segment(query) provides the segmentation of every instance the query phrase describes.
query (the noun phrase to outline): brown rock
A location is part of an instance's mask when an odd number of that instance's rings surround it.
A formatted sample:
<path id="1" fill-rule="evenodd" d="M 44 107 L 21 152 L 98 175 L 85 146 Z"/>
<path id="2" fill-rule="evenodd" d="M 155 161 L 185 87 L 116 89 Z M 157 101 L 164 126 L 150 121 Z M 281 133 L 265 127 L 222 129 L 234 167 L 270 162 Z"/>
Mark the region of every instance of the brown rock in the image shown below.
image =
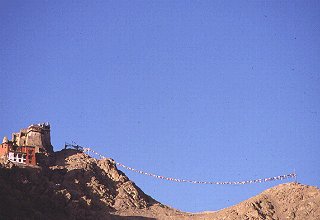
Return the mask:
<path id="1" fill-rule="evenodd" d="M 206 212 L 194 214 L 181 212 L 160 203 L 147 195 L 138 187 L 122 172 L 118 170 L 112 159 L 106 159 L 98 160 L 76 150 L 69 149 L 56 152 L 43 158 L 41 163 L 42 167 L 37 169 L 28 167 L 22 168 L 15 167 L 9 168 L 0 168 L 0 215 L 2 219 L 223 219 L 227 220 L 246 219 L 262 219 L 266 220 L 277 219 L 320 219 L 320 190 L 315 187 L 294 183 L 283 184 L 267 190 L 256 196 L 234 206 L 215 212 Z"/>

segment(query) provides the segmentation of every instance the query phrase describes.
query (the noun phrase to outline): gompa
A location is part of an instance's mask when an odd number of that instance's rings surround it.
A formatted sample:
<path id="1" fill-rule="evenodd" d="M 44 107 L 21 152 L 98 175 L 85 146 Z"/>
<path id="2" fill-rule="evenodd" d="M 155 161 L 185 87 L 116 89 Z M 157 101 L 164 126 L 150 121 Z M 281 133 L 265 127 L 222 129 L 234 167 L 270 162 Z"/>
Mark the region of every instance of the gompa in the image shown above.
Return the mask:
<path id="1" fill-rule="evenodd" d="M 22 129 L 18 132 L 12 134 L 12 139 L 10 140 L 6 137 L 4 137 L 1 145 L 0 146 L 0 159 L 3 161 L 10 161 L 17 164 L 32 165 L 37 165 L 36 157 L 36 153 L 48 153 L 53 152 L 53 148 L 51 144 L 50 135 L 50 123 L 43 123 L 41 124 L 32 124 L 28 128 Z"/>

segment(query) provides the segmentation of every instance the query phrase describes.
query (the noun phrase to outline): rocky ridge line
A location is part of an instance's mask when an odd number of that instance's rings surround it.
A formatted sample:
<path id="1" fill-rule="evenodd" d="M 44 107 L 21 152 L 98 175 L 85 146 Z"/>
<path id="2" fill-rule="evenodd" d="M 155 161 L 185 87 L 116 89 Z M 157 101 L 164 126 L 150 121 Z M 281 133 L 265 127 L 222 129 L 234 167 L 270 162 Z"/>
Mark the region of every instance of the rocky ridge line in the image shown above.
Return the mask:
<path id="1" fill-rule="evenodd" d="M 34 168 L 28 167 L 22 168 L 7 164 L 7 168 L 0 168 L 0 219 L 131 219 L 224 219 L 229 220 L 244 219 L 251 220 L 262 219 L 266 220 L 299 219 L 320 219 L 320 190 L 315 187 L 294 183 L 282 184 L 267 190 L 258 195 L 231 207 L 215 212 L 193 213 L 185 213 L 164 205 L 147 195 L 138 187 L 122 172 L 118 170 L 113 160 L 108 158 L 99 160 L 90 157 L 79 151 L 67 149 L 39 158 L 40 168 Z"/>

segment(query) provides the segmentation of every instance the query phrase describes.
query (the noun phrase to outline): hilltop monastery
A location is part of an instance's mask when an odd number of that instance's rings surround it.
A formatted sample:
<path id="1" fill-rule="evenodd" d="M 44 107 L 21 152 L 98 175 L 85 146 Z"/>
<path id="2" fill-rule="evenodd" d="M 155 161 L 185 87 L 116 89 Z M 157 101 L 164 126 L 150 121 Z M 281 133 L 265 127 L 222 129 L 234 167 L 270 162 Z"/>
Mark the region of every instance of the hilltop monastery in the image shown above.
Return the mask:
<path id="1" fill-rule="evenodd" d="M 27 128 L 19 130 L 21 132 L 12 133 L 12 139 L 10 140 L 6 137 L 4 137 L 1 145 L 0 146 L 0 157 L 1 161 L 10 161 L 16 164 L 33 165 L 37 164 L 36 158 L 36 154 L 49 153 L 53 152 L 53 148 L 51 144 L 50 131 L 50 123 L 42 123 L 40 124 L 32 124 Z"/>

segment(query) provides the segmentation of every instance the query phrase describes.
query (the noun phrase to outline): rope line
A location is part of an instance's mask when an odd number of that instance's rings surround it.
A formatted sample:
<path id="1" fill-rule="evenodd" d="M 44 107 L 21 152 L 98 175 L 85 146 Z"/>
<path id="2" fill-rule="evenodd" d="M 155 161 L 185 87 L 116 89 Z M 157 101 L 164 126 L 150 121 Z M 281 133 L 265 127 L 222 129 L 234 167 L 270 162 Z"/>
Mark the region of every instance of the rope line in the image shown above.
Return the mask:
<path id="1" fill-rule="evenodd" d="M 242 181 L 228 181 L 222 182 L 204 181 L 200 181 L 192 180 L 182 179 L 167 177 L 146 172 L 125 165 L 117 162 L 115 162 L 115 164 L 125 169 L 144 175 L 164 180 L 176 182 L 183 182 L 195 184 L 200 184 L 221 185 L 239 185 L 257 183 L 269 182 L 271 181 L 282 180 L 292 178 L 296 178 L 296 175 L 297 176 L 295 172 L 293 173 L 277 176 L 266 178 Z M 106 157 L 93 150 L 89 148 L 83 148 L 83 152 L 91 152 L 103 159 L 107 158 Z"/>

